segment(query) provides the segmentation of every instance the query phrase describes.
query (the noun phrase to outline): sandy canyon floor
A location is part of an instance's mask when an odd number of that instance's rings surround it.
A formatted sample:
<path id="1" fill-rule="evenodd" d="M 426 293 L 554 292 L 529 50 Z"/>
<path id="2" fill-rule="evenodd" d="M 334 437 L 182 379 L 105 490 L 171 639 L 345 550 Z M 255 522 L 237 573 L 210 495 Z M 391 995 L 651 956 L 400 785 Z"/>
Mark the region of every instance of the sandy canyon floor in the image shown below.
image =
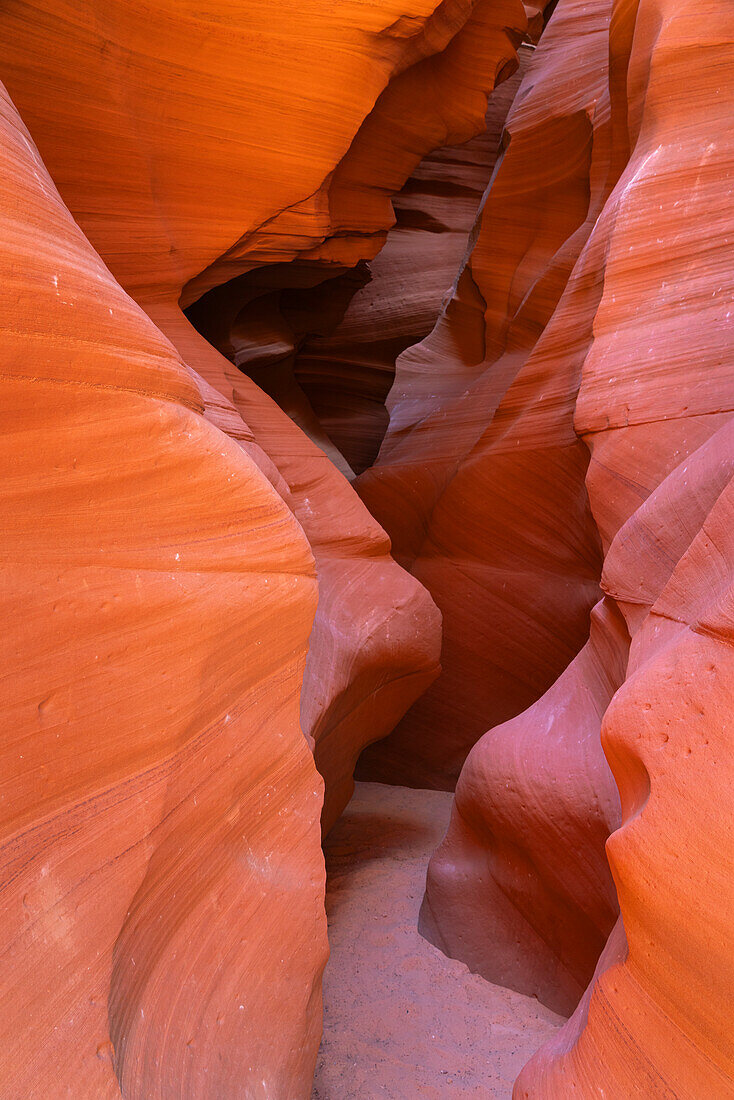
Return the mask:
<path id="1" fill-rule="evenodd" d="M 324 982 L 324 1034 L 317 1063 L 313 1100 L 388 1100 L 510 1098 L 513 1082 L 523 1065 L 564 1020 L 532 999 L 489 983 L 457 961 L 448 958 L 419 935 L 417 925 L 428 860 L 446 831 L 452 798 L 449 793 L 359 782 L 348 808 L 327 839 L 325 847 L 328 874 L 327 909 L 331 955 Z"/>

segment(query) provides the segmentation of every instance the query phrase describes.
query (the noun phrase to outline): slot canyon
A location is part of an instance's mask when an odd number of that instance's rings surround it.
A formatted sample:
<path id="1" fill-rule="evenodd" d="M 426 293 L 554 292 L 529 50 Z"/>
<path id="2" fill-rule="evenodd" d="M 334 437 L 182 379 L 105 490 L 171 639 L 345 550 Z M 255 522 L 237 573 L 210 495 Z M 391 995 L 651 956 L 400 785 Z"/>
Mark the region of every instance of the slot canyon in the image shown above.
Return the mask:
<path id="1" fill-rule="evenodd" d="M 0 1100 L 734 1100 L 734 409 L 734 99 L 734 3 L 730 0 L 4 0 L 0 5 L 0 348 L 4 713 L 0 783 Z"/>

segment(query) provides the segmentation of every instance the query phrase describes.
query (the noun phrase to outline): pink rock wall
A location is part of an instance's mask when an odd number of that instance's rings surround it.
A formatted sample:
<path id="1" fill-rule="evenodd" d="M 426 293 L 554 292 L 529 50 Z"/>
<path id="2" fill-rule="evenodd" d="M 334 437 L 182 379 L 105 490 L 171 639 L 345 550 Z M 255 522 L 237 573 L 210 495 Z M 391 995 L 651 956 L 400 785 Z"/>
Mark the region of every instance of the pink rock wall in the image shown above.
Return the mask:
<path id="1" fill-rule="evenodd" d="M 622 913 L 585 994 L 567 1027 L 530 1062 L 517 1081 L 515 1096 L 733 1096 L 730 990 L 733 978 L 728 915 L 731 905 L 731 768 L 727 749 L 732 671 L 728 602 L 731 585 L 730 521 L 732 373 L 730 348 L 734 293 L 728 252 L 733 220 L 728 194 L 733 165 L 724 133 L 734 105 L 731 71 L 734 25 L 727 5 L 618 0 L 612 6 L 608 37 L 612 178 L 618 175 L 571 276 L 565 298 L 576 292 L 575 333 L 588 333 L 573 426 L 591 454 L 585 485 L 605 550 L 603 619 L 596 616 L 589 645 L 543 698 L 522 716 L 487 733 L 470 755 L 459 783 L 452 826 L 432 864 L 423 919 L 430 934 L 479 969 L 558 1006 L 573 1004 L 614 911 L 608 893 L 595 911 L 606 852 Z M 617 822 L 596 734 L 600 718 L 602 747 L 621 795 L 621 818 Z M 561 0 L 538 57 L 575 7 Z"/>
<path id="2" fill-rule="evenodd" d="M 589 612 L 599 597 L 600 547 L 584 484 L 588 452 L 573 430 L 574 402 L 588 338 L 572 329 L 575 300 L 564 294 L 570 273 L 602 207 L 610 164 L 608 107 L 604 107 L 608 11 L 577 2 L 559 10 L 546 30 L 508 118 L 504 152 L 475 228 L 476 243 L 458 279 L 455 294 L 428 340 L 402 355 L 388 405 L 392 419 L 376 463 L 357 482 L 361 496 L 391 536 L 395 558 L 427 587 L 443 614 L 442 676 L 409 713 L 393 734 L 367 755 L 363 777 L 451 789 L 472 746 L 490 725 L 513 717 L 548 688 L 588 638 Z M 567 38 L 584 42 L 571 59 L 562 50 Z"/>

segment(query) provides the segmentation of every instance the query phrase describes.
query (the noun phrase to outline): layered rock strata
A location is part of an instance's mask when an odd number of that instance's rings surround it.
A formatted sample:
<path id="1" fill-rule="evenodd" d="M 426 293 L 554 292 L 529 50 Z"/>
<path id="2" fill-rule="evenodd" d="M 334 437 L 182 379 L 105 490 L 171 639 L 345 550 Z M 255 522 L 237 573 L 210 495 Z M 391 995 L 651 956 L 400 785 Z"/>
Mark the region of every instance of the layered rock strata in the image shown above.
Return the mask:
<path id="1" fill-rule="evenodd" d="M 154 1098 L 185 1096 L 307 1096 L 320 1034 L 320 976 L 327 953 L 319 831 L 322 785 L 299 727 L 299 695 L 317 593 L 312 553 L 291 511 L 241 446 L 208 421 L 196 381 L 159 330 L 113 279 L 64 206 L 5 90 L 0 103 L 0 222 L 2 421 L 3 678 L 5 687 L 0 853 L 2 1000 L 0 1093 L 5 1097 Z"/>
<path id="2" fill-rule="evenodd" d="M 389 559 L 389 542 L 332 464 L 257 387 L 217 355 L 184 320 L 176 299 L 202 271 L 211 282 L 218 258 L 240 236 L 263 249 L 261 227 L 323 186 L 389 81 L 453 42 L 473 6 L 416 4 L 414 12 L 356 3 L 352 22 L 335 22 L 293 4 L 276 32 L 270 13 L 253 7 L 263 31 L 224 5 L 204 18 L 196 5 L 10 4 L 3 9 L 3 69 L 71 210 L 147 317 L 115 281 L 67 212 L 10 100 L 3 101 L 3 265 L 7 287 L 1 354 L 6 374 L 6 500 L 12 520 L 6 533 L 8 671 L 15 691 L 6 745 L 3 937 L 6 955 L 2 1088 L 8 1096 L 308 1095 L 320 1025 L 320 974 L 324 963 L 323 866 L 317 839 L 323 789 L 299 726 L 299 703 L 329 789 L 326 823 L 349 797 L 352 765 L 363 741 L 385 732 L 437 671 L 439 618 L 420 586 Z M 309 30 L 322 38 L 309 94 L 294 111 L 292 93 Z M 295 153 L 306 130 L 312 134 L 308 166 Z M 293 65 L 272 67 L 272 55 L 290 49 Z M 346 84 L 354 90 L 341 111 L 330 110 Z M 301 687 L 314 611 L 307 690 Z M 238 157 L 253 185 L 241 187 Z"/>
<path id="3" fill-rule="evenodd" d="M 468 237 L 499 151 L 501 132 L 530 50 L 520 45 L 518 70 L 499 85 L 489 98 L 485 129 L 479 136 L 462 145 L 437 149 L 421 161 L 392 202 L 396 221 L 387 236 L 385 245 L 364 271 L 348 271 L 340 280 L 323 283 L 296 305 L 291 294 L 287 310 L 303 331 L 292 372 L 327 436 L 357 475 L 372 465 L 389 422 L 385 402 L 394 380 L 396 359 L 408 347 L 422 340 L 432 330 L 467 247 Z"/>
<path id="4" fill-rule="evenodd" d="M 320 1023 L 320 978 L 326 953 L 319 815 L 328 830 L 350 796 L 356 758 L 366 744 L 385 735 L 438 674 L 440 611 L 445 621 L 444 673 L 383 744 L 367 749 L 361 775 L 450 790 L 459 778 L 446 840 L 430 863 L 422 931 L 462 965 L 573 1017 L 524 1068 L 515 1097 L 733 1097 L 731 905 L 733 16 L 728 0 L 6 1 L 1 68 L 30 133 L 5 93 L 0 101 L 0 368 L 5 378 L 0 488 L 7 520 L 0 542 L 6 585 L 0 1095 L 165 1098 L 309 1096 Z M 515 66 L 520 37 L 552 15 L 509 114 L 494 174 L 438 325 L 399 357 L 385 429 L 381 402 L 397 353 L 421 336 L 458 261 L 482 174 L 492 162 L 492 135 L 456 152 L 480 127 L 488 94 Z M 498 130 L 513 85 L 489 108 Z M 395 300 L 412 267 L 426 277 Z"/>
<path id="5" fill-rule="evenodd" d="M 727 184 L 734 171 L 729 145 L 721 137 L 734 108 L 734 16 L 724 3 L 701 5 L 654 0 L 600 2 L 583 6 L 600 21 L 608 17 L 610 156 L 603 204 L 556 312 L 565 317 L 567 342 L 583 349 L 573 426 L 591 454 L 585 485 L 604 549 L 603 601 L 594 617 L 589 645 L 531 710 L 491 732 L 475 746 L 461 774 L 450 832 L 431 865 L 425 925 L 459 957 L 556 1007 L 574 1003 L 586 973 L 592 980 L 569 1024 L 531 1062 L 518 1079 L 515 1096 L 734 1096 L 734 1056 L 729 991 L 734 981 L 728 928 L 731 903 L 731 773 L 728 722 L 734 676 L 730 630 L 731 576 L 732 375 L 731 340 L 734 297 L 730 258 L 732 216 Z M 602 865 L 606 853 L 622 913 L 591 976 L 594 950 L 614 914 Z M 574 12 L 574 0 L 561 0 L 537 57 Z M 622 798 L 618 823 L 602 749 Z"/>
<path id="6" fill-rule="evenodd" d="M 574 402 L 586 347 L 585 334 L 575 337 L 574 300 L 565 293 L 569 277 L 603 205 L 610 161 L 609 110 L 605 103 L 608 10 L 579 2 L 559 8 L 544 34 L 507 120 L 505 146 L 474 231 L 476 242 L 456 282 L 454 294 L 431 336 L 398 359 L 396 381 L 388 401 L 391 420 L 376 463 L 357 483 L 362 498 L 389 533 L 396 559 L 428 588 L 444 616 L 443 674 L 389 738 L 365 755 L 363 778 L 396 779 L 411 785 L 451 788 L 471 747 L 491 724 L 512 718 L 546 690 L 583 645 L 589 630 L 589 611 L 599 598 L 600 546 L 584 483 L 589 453 L 573 430 Z M 570 38 L 579 43 L 570 59 L 563 46 Z"/>
<path id="7" fill-rule="evenodd" d="M 353 2 L 347 19 L 334 19 L 332 4 L 286 4 L 275 22 L 268 5 L 216 5 L 206 14 L 194 3 L 118 4 L 71 2 L 61 14 L 51 0 L 32 6 L 15 0 L 3 11 L 3 74 L 67 204 L 111 270 L 204 381 L 226 399 L 230 429 L 283 495 L 309 537 L 317 562 L 320 597 L 302 699 L 303 730 L 317 743 L 317 760 L 327 783 L 324 823 L 327 829 L 349 798 L 353 766 L 363 745 L 387 733 L 437 673 L 441 618 L 420 584 L 391 562 L 388 539 L 323 452 L 266 395 L 196 334 L 178 309 L 218 284 L 263 265 L 287 265 L 292 259 L 330 274 L 376 253 L 393 219 L 390 197 L 429 148 L 470 138 L 482 126 L 488 89 L 515 64 L 515 47 L 527 25 L 520 0 L 459 0 L 450 4 Z"/>
<path id="8" fill-rule="evenodd" d="M 559 1012 L 571 1013 L 586 987 L 619 911 L 604 848 L 609 833 L 619 825 L 619 796 L 598 740 L 602 714 L 624 677 L 629 640 L 624 620 L 607 600 L 592 615 L 590 641 L 546 694 L 531 709 L 497 726 L 472 749 L 457 786 L 456 810 L 448 838 L 432 862 L 421 926 L 427 936 L 489 978 L 536 996 Z M 495 412 L 494 450 L 486 461 L 504 464 L 496 491 L 511 499 L 514 511 L 492 514 L 482 564 L 503 600 L 511 593 L 520 613 L 528 615 L 527 591 L 540 593 L 530 608 L 538 618 L 538 603 L 568 617 L 574 604 L 564 607 L 558 581 L 573 589 L 575 576 L 555 567 L 572 539 L 578 553 L 593 526 L 583 479 L 589 454 L 574 430 L 575 401 L 592 335 L 589 323 L 598 299 L 598 282 L 590 277 L 583 250 L 614 184 L 617 170 L 613 147 L 607 59 L 611 2 L 588 4 L 570 0 L 559 8 L 538 49 L 508 121 L 509 147 L 485 204 L 485 216 L 493 201 L 512 244 L 520 200 L 515 193 L 524 175 L 535 185 L 546 178 L 537 169 L 555 147 L 562 177 L 551 222 L 547 188 L 534 190 L 526 219 L 535 232 L 533 246 L 542 257 L 550 233 L 563 234 L 562 211 L 572 232 L 553 252 L 535 297 L 552 311 L 542 335 Z M 506 618 L 489 624 L 510 634 L 508 652 L 518 669 L 537 659 L 537 634 L 509 629 Z M 559 500 L 567 485 L 585 508 L 586 527 L 571 527 L 569 507 Z M 581 37 L 586 45 L 570 73 L 562 46 Z M 529 174 L 516 160 L 530 142 L 537 168 Z M 482 221 L 476 250 L 489 249 L 491 223 Z M 588 214 L 579 229 L 574 226 L 584 205 Z M 505 572 L 518 559 L 524 571 Z M 580 204 L 572 219 L 574 193 Z"/>

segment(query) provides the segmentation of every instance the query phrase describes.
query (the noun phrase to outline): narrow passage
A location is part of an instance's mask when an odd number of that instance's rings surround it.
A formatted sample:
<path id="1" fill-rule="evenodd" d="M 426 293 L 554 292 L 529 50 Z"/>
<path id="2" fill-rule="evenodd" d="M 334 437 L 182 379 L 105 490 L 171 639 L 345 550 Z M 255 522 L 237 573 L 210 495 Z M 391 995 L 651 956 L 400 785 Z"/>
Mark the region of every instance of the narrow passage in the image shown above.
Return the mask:
<path id="1" fill-rule="evenodd" d="M 451 793 L 359 782 L 349 806 L 325 843 L 328 880 L 326 903 L 331 954 L 324 981 L 324 1034 L 317 1063 L 313 1100 L 447 1100 L 510 1098 L 513 1081 L 525 1062 L 564 1020 L 533 999 L 492 984 L 470 972 L 463 963 L 447 958 L 418 934 L 417 923 L 429 857 L 445 833 L 452 801 Z"/>

